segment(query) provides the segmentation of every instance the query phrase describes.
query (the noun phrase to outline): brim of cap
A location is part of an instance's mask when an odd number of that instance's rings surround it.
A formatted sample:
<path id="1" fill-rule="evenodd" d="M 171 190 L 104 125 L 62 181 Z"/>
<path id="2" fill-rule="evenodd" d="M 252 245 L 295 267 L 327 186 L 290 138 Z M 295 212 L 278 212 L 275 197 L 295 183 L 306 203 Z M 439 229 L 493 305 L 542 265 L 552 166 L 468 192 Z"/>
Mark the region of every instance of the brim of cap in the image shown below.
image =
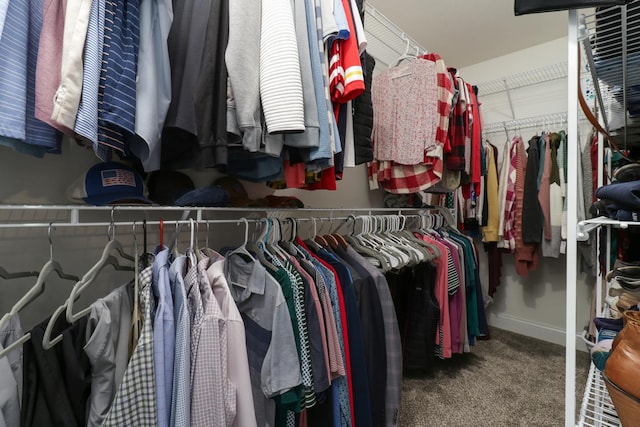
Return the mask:
<path id="1" fill-rule="evenodd" d="M 185 193 L 175 200 L 175 205 L 180 206 L 193 206 L 212 207 L 227 206 L 229 203 L 229 196 L 226 190 L 219 187 L 202 187 Z"/>
<path id="2" fill-rule="evenodd" d="M 83 198 L 84 202 L 90 205 L 101 206 L 117 204 L 141 204 L 150 205 L 154 203 L 145 197 L 128 194 L 124 193 L 120 194 L 115 193 L 113 194 L 108 194 L 92 196 L 87 197 Z"/>

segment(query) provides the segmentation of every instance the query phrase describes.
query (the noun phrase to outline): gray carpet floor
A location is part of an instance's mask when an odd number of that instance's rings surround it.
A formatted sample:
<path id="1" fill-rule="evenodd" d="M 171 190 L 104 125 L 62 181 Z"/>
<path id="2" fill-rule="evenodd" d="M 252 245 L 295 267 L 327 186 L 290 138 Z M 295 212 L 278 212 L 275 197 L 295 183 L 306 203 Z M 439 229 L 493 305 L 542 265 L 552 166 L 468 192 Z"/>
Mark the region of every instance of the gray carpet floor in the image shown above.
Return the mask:
<path id="1" fill-rule="evenodd" d="M 502 330 L 492 328 L 490 341 L 478 341 L 471 354 L 457 355 L 452 360 L 436 361 L 432 374 L 421 376 L 404 377 L 401 417 L 401 426 L 443 426 L 447 427 L 478 426 L 564 426 L 564 406 L 565 352 L 564 347 Z M 577 352 L 576 402 L 579 409 L 588 372 L 590 358 L 587 353 Z"/>

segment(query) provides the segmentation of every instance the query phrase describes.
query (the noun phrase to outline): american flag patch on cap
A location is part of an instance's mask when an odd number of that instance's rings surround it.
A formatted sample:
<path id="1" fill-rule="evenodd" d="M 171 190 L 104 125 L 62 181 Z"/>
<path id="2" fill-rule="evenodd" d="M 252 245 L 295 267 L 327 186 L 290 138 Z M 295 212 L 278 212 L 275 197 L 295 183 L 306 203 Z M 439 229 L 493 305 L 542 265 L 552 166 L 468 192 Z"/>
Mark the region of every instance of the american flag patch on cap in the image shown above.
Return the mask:
<path id="1" fill-rule="evenodd" d="M 136 182 L 134 173 L 131 171 L 120 169 L 113 169 L 101 171 L 102 181 L 102 186 L 104 187 L 117 186 L 115 185 L 136 187 Z"/>

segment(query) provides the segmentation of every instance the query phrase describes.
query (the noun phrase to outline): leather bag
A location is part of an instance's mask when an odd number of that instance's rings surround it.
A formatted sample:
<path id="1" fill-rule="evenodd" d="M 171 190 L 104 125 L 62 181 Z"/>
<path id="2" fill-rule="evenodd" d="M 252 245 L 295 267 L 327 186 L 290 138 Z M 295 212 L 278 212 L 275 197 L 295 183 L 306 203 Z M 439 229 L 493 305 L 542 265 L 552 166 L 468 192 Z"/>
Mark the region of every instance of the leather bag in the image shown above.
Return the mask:
<path id="1" fill-rule="evenodd" d="M 640 312 L 626 311 L 624 315 L 625 326 L 613 341 L 611 353 L 605 364 L 604 376 L 606 384 L 623 427 L 636 426 L 640 415 L 640 384 L 637 380 L 640 369 Z"/>
<path id="2" fill-rule="evenodd" d="M 577 9 L 604 6 L 623 6 L 631 0 L 514 0 L 514 12 L 516 16 L 535 13 L 558 11 L 573 9 Z"/>

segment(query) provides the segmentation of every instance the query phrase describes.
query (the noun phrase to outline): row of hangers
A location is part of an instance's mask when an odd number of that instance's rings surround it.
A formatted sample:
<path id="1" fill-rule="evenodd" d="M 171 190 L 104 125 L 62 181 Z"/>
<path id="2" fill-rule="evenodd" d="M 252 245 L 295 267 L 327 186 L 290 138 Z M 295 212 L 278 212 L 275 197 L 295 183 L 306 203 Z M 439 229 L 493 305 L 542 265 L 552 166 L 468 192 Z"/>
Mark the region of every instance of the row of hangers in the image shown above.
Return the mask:
<path id="1" fill-rule="evenodd" d="M 554 131 L 563 126 L 566 125 L 567 121 L 566 117 L 562 116 L 543 119 L 537 124 L 530 126 L 518 124 L 517 120 L 513 120 L 513 126 L 508 126 L 509 122 L 507 121 L 502 123 L 507 140 L 518 137 L 522 137 L 521 130 L 532 129 L 537 133 L 535 134 L 541 136 Z"/>
<path id="2" fill-rule="evenodd" d="M 438 212 L 427 212 L 420 215 L 405 216 L 401 215 L 372 216 L 368 215 L 351 215 L 334 231 L 323 234 L 318 231 L 318 221 L 322 229 L 323 219 L 317 218 L 264 218 L 251 221 L 258 225 L 249 239 L 249 220 L 243 218 L 233 222 L 245 224 L 244 242 L 233 252 L 258 261 L 267 268 L 277 268 L 269 261 L 275 258 L 285 259 L 287 255 L 307 256 L 295 246 L 300 221 L 313 221 L 312 236 L 304 242 L 317 250 L 323 247 L 351 246 L 370 260 L 384 271 L 426 261 L 438 256 L 437 249 L 415 237 L 407 227 L 407 219 L 414 218 L 419 220 L 414 230 L 423 233 L 446 226 L 446 219 Z M 98 261 L 81 277 L 66 273 L 59 262 L 55 258 L 51 223 L 48 230 L 49 259 L 38 272 L 32 271 L 10 273 L 0 266 L 0 277 L 7 279 L 36 277 L 36 282 L 0 321 L 0 331 L 9 319 L 37 299 L 45 291 L 45 281 L 53 272 L 61 279 L 76 282 L 64 303 L 54 311 L 46 327 L 42 346 L 46 349 L 50 349 L 62 340 L 62 335 L 52 336 L 58 318 L 64 314 L 68 323 L 73 323 L 89 313 L 90 307 L 79 311 L 74 306 L 80 297 L 96 280 L 104 269 L 109 266 L 118 271 L 134 272 L 134 307 L 138 308 L 138 276 L 140 264 L 137 260 L 143 259 L 146 252 L 146 226 L 144 252 L 139 253 L 135 221 L 132 228 L 134 254 L 127 253 L 115 235 L 116 223 L 112 220 L 107 229 L 107 242 Z M 197 262 L 199 221 L 190 219 L 190 245 L 185 252 L 192 262 Z M 0 359 L 32 338 L 29 332 L 10 345 L 0 351 Z M 178 255 L 178 237 L 181 229 L 176 221 L 176 233 L 172 248 L 174 256 Z M 351 234 L 339 234 L 339 228 L 353 221 Z M 291 229 L 288 240 L 283 236 L 283 224 L 290 223 Z M 161 221 L 160 243 L 158 247 L 163 248 L 164 222 Z M 204 220 L 207 228 L 205 247 L 209 247 L 209 221 Z M 356 232 L 358 220 L 361 222 L 360 231 Z M 139 333 L 134 322 L 134 337 Z M 329 218 L 330 225 L 339 218 Z"/>

